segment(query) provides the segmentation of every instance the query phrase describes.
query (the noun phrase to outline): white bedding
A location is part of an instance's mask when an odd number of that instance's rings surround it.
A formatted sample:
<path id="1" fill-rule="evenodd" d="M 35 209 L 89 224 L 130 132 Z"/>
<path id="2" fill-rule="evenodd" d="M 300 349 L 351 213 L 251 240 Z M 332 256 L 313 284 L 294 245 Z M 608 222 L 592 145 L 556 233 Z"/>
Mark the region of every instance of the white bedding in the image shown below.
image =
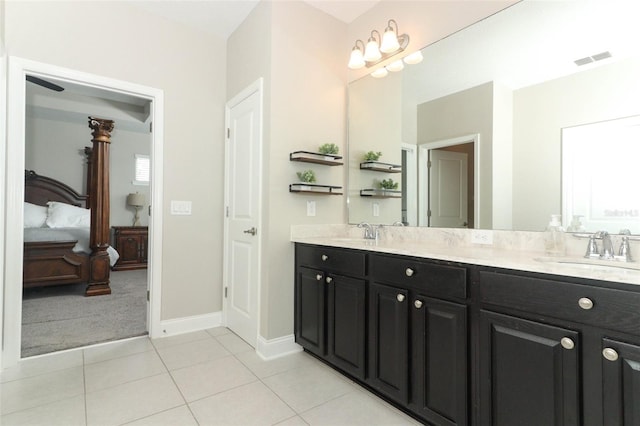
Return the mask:
<path id="1" fill-rule="evenodd" d="M 44 227 L 40 228 L 24 228 L 24 242 L 31 242 L 54 241 L 60 241 L 77 240 L 76 244 L 73 248 L 73 252 L 89 254 L 91 253 L 89 242 L 90 238 L 90 229 L 84 227 L 62 228 L 51 228 Z M 110 265 L 114 266 L 119 257 L 118 252 L 110 246 L 106 249 L 110 259 Z"/>

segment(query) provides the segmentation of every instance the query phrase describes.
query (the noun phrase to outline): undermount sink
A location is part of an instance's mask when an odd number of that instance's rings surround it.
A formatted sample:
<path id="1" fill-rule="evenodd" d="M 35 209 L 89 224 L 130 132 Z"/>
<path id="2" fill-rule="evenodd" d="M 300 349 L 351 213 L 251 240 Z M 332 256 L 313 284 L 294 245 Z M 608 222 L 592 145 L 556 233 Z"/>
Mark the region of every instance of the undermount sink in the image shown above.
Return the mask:
<path id="1" fill-rule="evenodd" d="M 583 258 L 544 257 L 534 258 L 535 261 L 546 263 L 550 263 L 563 265 L 590 270 L 598 270 L 605 271 L 611 268 L 640 271 L 640 265 L 636 262 L 625 262 L 613 260 L 606 260 Z"/>

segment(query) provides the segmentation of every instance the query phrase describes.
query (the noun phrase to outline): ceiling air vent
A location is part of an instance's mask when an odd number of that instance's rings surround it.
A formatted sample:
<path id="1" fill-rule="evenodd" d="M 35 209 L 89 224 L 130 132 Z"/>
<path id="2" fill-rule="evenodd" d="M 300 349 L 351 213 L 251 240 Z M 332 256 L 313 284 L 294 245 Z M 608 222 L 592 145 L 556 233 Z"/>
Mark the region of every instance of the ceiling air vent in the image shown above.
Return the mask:
<path id="1" fill-rule="evenodd" d="M 578 66 L 586 65 L 586 64 L 594 62 L 594 60 L 590 57 L 586 57 L 574 61 L 574 63 Z"/>
<path id="2" fill-rule="evenodd" d="M 588 64 L 593 62 L 598 61 L 612 57 L 611 53 L 609 51 L 605 51 L 591 56 L 582 58 L 574 61 L 574 63 L 578 66 L 580 66 Z"/>

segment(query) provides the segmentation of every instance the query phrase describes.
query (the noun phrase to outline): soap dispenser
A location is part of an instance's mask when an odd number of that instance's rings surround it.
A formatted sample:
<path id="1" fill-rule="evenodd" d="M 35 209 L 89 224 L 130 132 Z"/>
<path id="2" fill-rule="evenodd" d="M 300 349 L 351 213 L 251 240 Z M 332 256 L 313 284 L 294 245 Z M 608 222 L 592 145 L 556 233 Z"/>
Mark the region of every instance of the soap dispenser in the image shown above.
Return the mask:
<path id="1" fill-rule="evenodd" d="M 545 254 L 552 256 L 561 256 L 565 254 L 565 235 L 560 218 L 560 215 L 555 214 L 551 215 L 551 219 L 545 231 L 544 239 L 545 245 Z"/>

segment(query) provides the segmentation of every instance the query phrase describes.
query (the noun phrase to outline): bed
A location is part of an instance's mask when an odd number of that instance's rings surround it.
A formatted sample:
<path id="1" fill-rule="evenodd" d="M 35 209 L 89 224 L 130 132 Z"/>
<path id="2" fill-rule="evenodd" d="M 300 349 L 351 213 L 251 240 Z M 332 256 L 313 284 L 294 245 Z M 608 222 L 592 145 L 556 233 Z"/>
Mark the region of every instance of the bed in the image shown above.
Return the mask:
<path id="1" fill-rule="evenodd" d="M 113 121 L 89 117 L 89 127 L 93 129 L 93 146 L 85 149 L 87 160 L 87 195 L 81 195 L 67 185 L 55 179 L 40 175 L 31 170 L 25 170 L 25 224 L 23 262 L 23 288 L 70 284 L 87 283 L 86 296 L 110 294 L 111 289 L 109 285 L 110 269 L 117 259 L 117 252 L 109 246 L 109 197 L 108 148 Z"/>

